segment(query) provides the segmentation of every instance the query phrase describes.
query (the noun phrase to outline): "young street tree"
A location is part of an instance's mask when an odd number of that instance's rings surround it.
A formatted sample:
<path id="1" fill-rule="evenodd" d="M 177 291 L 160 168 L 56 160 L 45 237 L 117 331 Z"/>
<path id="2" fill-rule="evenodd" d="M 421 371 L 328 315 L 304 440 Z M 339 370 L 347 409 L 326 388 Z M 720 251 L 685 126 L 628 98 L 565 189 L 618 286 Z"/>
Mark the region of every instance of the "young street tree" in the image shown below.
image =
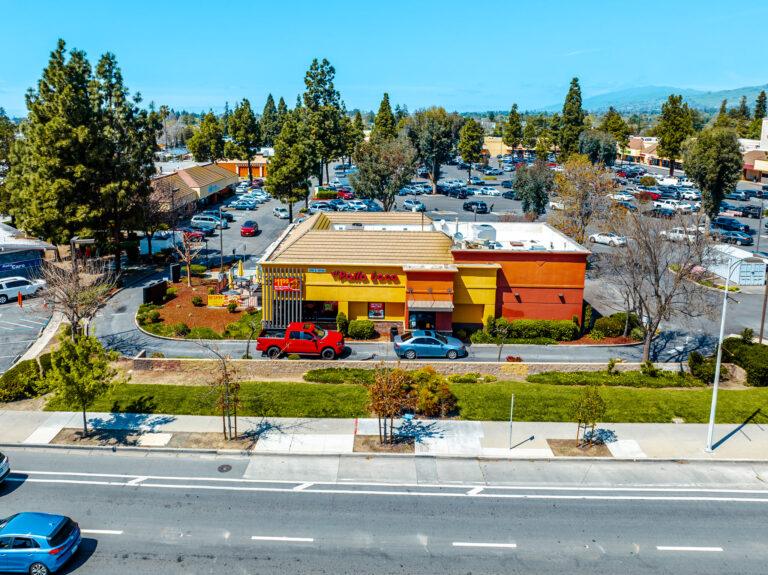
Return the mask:
<path id="1" fill-rule="evenodd" d="M 565 99 L 562 114 L 562 120 L 559 145 L 561 154 L 564 158 L 568 158 L 572 154 L 576 153 L 578 149 L 579 136 L 585 127 L 585 121 L 586 115 L 582 108 L 582 96 L 578 78 L 573 78 L 571 82 L 570 87 Z"/>
<path id="2" fill-rule="evenodd" d="M 701 132 L 686 148 L 684 158 L 687 175 L 691 177 L 699 187 L 702 193 L 702 206 L 705 212 L 710 218 L 714 218 L 719 212 L 720 205 L 725 195 L 735 190 L 742 173 L 742 157 L 737 136 L 734 130 L 721 128 L 713 128 Z"/>
<path id="3" fill-rule="evenodd" d="M 601 164 L 608 167 L 612 166 L 615 162 L 617 151 L 617 143 L 615 138 L 609 133 L 596 130 L 585 130 L 579 137 L 579 153 L 586 155 L 593 164 Z"/>
<path id="4" fill-rule="evenodd" d="M 554 175 L 552 171 L 546 164 L 546 160 L 538 156 L 537 161 L 531 166 L 522 166 L 517 170 L 515 184 L 517 199 L 521 200 L 523 213 L 529 215 L 530 219 L 535 220 L 546 212 L 549 197 L 554 185 Z"/>
<path id="5" fill-rule="evenodd" d="M 312 140 L 307 133 L 306 124 L 303 119 L 308 112 L 302 108 L 289 113 L 275 142 L 274 149 L 274 155 L 271 160 L 267 188 L 274 196 L 288 205 L 289 215 L 289 220 L 293 222 L 293 204 L 297 201 L 306 198 L 309 190 L 309 178 L 315 163 L 316 156 L 312 149 Z"/>
<path id="6" fill-rule="evenodd" d="M 201 162 L 214 162 L 224 157 L 224 137 L 221 125 L 217 119 L 213 112 L 208 112 L 203 117 L 198 128 L 189 139 L 186 145 L 196 161 Z"/>
<path id="7" fill-rule="evenodd" d="M 442 107 L 433 107 L 428 109 L 416 111 L 408 122 L 407 132 L 419 158 L 427 168 L 433 188 L 433 193 L 436 193 L 436 186 L 441 174 L 441 167 L 451 156 L 455 142 L 454 135 L 454 128 L 457 120 Z"/>
<path id="8" fill-rule="evenodd" d="M 692 116 L 687 104 L 683 102 L 682 96 L 673 94 L 668 97 L 667 101 L 663 104 L 659 121 L 655 129 L 655 134 L 659 138 L 658 155 L 669 160 L 669 176 L 674 175 L 675 162 L 682 154 L 684 141 L 693 134 L 693 127 Z"/>
<path id="9" fill-rule="evenodd" d="M 572 402 L 571 406 L 573 417 L 577 422 L 577 444 L 591 443 L 594 432 L 595 426 L 605 414 L 606 406 L 604 401 L 600 394 L 597 385 L 588 385 L 583 388 L 581 392 Z M 585 441 L 588 431 L 588 427 L 591 432 L 589 435 L 589 441 Z"/>
<path id="10" fill-rule="evenodd" d="M 51 368 L 46 374 L 46 382 L 53 391 L 57 400 L 65 407 L 82 410 L 83 436 L 88 436 L 87 409 L 100 397 L 109 391 L 113 386 L 126 382 L 111 365 L 112 357 L 95 337 L 81 337 L 74 341 L 67 339 L 62 340 L 58 349 L 51 353 Z"/>
<path id="11" fill-rule="evenodd" d="M 405 409 L 412 409 L 415 405 L 415 400 L 409 388 L 411 383 L 407 372 L 401 369 L 389 369 L 381 367 L 375 370 L 373 383 L 368 387 L 369 399 L 369 411 L 377 415 L 379 426 L 379 437 L 380 443 L 394 443 L 394 418 L 399 417 Z"/>
<path id="12" fill-rule="evenodd" d="M 601 166 L 592 164 L 585 155 L 574 154 L 565 162 L 563 171 L 556 174 L 555 179 L 558 202 L 562 204 L 563 210 L 553 210 L 548 221 L 567 235 L 572 236 L 577 242 L 582 244 L 586 241 L 588 228 L 591 223 L 597 221 L 605 221 L 609 218 L 611 203 L 609 196 L 616 188 L 611 174 Z"/>
<path id="13" fill-rule="evenodd" d="M 217 362 L 217 373 L 210 384 L 217 406 L 221 410 L 223 435 L 225 440 L 234 440 L 239 438 L 237 422 L 237 409 L 240 404 L 240 383 L 235 379 L 230 357 L 222 353 L 218 348 L 198 339 L 198 345 L 205 349 Z"/>
<path id="14" fill-rule="evenodd" d="M 512 150 L 514 154 L 518 146 L 522 143 L 523 135 L 523 128 L 520 116 L 518 110 L 517 104 L 513 104 L 504 126 L 503 131 L 502 140 L 503 144 Z"/>
<path id="15" fill-rule="evenodd" d="M 468 178 L 471 178 L 472 164 L 480 161 L 482 157 L 482 152 L 484 140 L 484 131 L 480 123 L 470 117 L 461 129 L 459 133 L 458 151 L 463 161 L 467 164 Z"/>
<path id="16" fill-rule="evenodd" d="M 388 93 L 384 93 L 383 98 L 380 104 L 378 112 L 376 115 L 370 136 L 371 142 L 383 142 L 391 140 L 397 137 L 397 121 L 392 111 Z"/>
<path id="17" fill-rule="evenodd" d="M 249 183 L 253 183 L 252 162 L 261 145 L 261 129 L 247 99 L 243 99 L 235 108 L 229 119 L 229 131 L 232 139 L 225 147 L 228 156 L 233 157 L 229 154 L 237 154 L 237 159 L 245 159 L 247 164 Z"/>
<path id="18" fill-rule="evenodd" d="M 651 345 L 662 321 L 667 321 L 677 316 L 695 318 L 711 313 L 715 297 L 711 291 L 699 285 L 696 280 L 700 279 L 701 269 L 711 257 L 711 239 L 708 235 L 694 232 L 685 241 L 675 242 L 667 240 L 667 235 L 673 226 L 694 229 L 705 224 L 703 220 L 691 220 L 680 215 L 673 222 L 647 217 L 641 214 L 616 210 L 608 221 L 607 228 L 628 238 L 627 246 L 609 252 L 601 262 L 599 272 L 600 276 L 619 291 L 629 310 L 636 312 L 644 332 L 643 361 L 651 360 Z"/>
<path id="19" fill-rule="evenodd" d="M 358 147 L 353 155 L 353 159 L 358 169 L 357 173 L 350 175 L 350 181 L 358 196 L 381 201 L 384 211 L 390 211 L 395 203 L 395 199 L 399 190 L 408 183 L 415 173 L 416 167 L 416 152 L 411 143 L 405 138 L 401 136 L 392 140 L 363 142 Z"/>

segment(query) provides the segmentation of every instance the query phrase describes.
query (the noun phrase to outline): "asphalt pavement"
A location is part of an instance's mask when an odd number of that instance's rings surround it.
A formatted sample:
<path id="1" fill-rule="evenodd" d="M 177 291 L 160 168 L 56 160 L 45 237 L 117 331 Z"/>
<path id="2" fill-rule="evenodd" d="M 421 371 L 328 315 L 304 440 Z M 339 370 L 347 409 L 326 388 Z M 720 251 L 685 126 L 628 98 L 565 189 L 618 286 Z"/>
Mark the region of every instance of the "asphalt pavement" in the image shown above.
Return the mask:
<path id="1" fill-rule="evenodd" d="M 683 575 L 762 573 L 768 558 L 768 527 L 764 521 L 768 492 L 754 477 L 757 469 L 741 466 L 711 466 L 678 472 L 662 464 L 645 471 L 655 479 L 652 486 L 622 482 L 639 464 L 600 469 L 613 480 L 609 486 L 558 482 L 557 475 L 577 476 L 558 465 L 533 470 L 527 462 L 514 462 L 501 469 L 492 461 L 485 468 L 490 477 L 508 476 L 497 485 L 493 481 L 381 485 L 372 481 L 302 482 L 251 479 L 249 471 L 259 468 L 260 458 L 210 457 L 10 450 L 14 471 L 0 491 L 3 512 L 38 510 L 69 515 L 80 523 L 85 539 L 76 557 L 63 572 L 89 574 L 221 573 L 252 574 L 451 574 L 484 573 L 567 574 L 672 573 Z M 509 485 L 516 472 L 529 478 L 537 470 L 543 479 L 523 485 Z M 723 477 L 753 477 L 747 486 L 722 486 Z"/>
<path id="2" fill-rule="evenodd" d="M 0 306 L 0 373 L 5 372 L 27 349 L 37 338 L 39 334 L 51 318 L 51 309 L 45 306 L 45 302 L 40 298 L 31 298 L 23 301 L 23 306 L 19 307 L 15 300 Z"/>

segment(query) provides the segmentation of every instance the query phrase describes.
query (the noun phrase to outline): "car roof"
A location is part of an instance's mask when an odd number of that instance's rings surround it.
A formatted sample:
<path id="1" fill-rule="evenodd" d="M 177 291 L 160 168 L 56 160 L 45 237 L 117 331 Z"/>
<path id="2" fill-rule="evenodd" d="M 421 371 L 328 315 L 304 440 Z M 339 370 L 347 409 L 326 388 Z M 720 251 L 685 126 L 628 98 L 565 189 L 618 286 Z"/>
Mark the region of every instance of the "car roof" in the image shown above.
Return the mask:
<path id="1" fill-rule="evenodd" d="M 5 281 L 24 280 L 29 279 L 21 276 L 9 276 L 11 277 L 0 278 L 0 281 Z"/>
<path id="2" fill-rule="evenodd" d="M 253 220 L 245 220 L 247 221 L 243 222 L 242 227 L 247 227 L 257 225 L 255 221 Z"/>
<path id="3" fill-rule="evenodd" d="M 23 534 L 28 534 L 45 537 L 52 535 L 66 518 L 65 516 L 34 512 L 23 512 L 12 517 L 11 519 L 0 532 L 1 535 L 10 534 L 16 535 Z"/>

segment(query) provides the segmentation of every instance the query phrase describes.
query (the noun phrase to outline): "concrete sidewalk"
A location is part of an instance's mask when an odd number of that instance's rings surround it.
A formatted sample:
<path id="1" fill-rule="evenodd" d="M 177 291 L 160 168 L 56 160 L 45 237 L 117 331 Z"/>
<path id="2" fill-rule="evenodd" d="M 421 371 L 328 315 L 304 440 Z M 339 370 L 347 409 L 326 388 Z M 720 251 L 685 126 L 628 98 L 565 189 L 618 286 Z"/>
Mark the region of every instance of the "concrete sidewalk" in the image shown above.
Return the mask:
<path id="1" fill-rule="evenodd" d="M 524 422 L 513 424 L 510 449 L 509 422 L 485 422 L 417 419 L 412 422 L 395 422 L 399 433 L 415 437 L 415 455 L 515 459 L 561 459 L 551 450 L 548 439 L 575 439 L 577 426 L 573 423 Z M 768 461 L 768 426 L 757 422 L 741 426 L 729 424 L 717 425 L 715 429 L 715 453 L 705 453 L 707 426 L 702 424 L 605 424 L 599 427 L 615 432 L 615 440 L 606 444 L 614 459 L 715 460 L 735 460 Z M 240 417 L 238 423 L 239 431 L 254 439 L 253 453 L 339 455 L 353 453 L 355 435 L 378 435 L 377 419 L 304 419 Z M 138 445 L 142 447 L 165 447 L 175 433 L 221 433 L 221 417 L 101 413 L 88 413 L 89 425 L 97 429 L 128 430 L 141 434 Z M 43 412 L 0 410 L 0 444 L 47 445 L 65 428 L 82 428 L 82 414 L 75 412 Z"/>

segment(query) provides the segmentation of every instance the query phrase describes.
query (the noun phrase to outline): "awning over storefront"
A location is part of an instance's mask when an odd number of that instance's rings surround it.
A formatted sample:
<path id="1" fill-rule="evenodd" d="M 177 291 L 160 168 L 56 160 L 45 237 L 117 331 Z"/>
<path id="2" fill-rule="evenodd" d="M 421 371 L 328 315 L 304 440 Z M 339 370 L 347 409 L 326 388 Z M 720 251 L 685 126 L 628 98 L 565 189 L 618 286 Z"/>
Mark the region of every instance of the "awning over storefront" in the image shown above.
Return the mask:
<path id="1" fill-rule="evenodd" d="M 408 310 L 412 312 L 452 312 L 454 308 L 453 301 L 447 300 L 408 300 Z"/>

